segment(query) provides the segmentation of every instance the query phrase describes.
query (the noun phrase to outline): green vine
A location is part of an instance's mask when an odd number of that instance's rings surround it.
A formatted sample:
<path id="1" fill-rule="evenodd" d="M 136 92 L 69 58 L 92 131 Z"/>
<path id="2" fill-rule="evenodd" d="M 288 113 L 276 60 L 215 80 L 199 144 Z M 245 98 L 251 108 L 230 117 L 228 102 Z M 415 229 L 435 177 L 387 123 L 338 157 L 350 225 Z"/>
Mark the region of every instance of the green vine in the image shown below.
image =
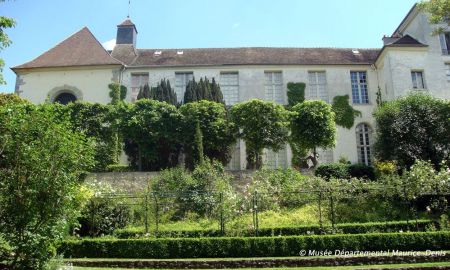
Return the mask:
<path id="1" fill-rule="evenodd" d="M 287 90 L 288 103 L 289 107 L 292 107 L 299 103 L 302 103 L 305 99 L 305 83 L 301 82 L 296 83 L 292 82 L 287 83 L 288 92 Z"/>
<path id="2" fill-rule="evenodd" d="M 121 101 L 125 100 L 127 92 L 127 87 L 118 83 L 114 82 L 109 84 L 108 87 L 110 90 L 109 95 L 111 98 L 111 102 L 109 103 L 115 105 L 118 104 L 120 100 Z"/>
<path id="3" fill-rule="evenodd" d="M 335 119 L 336 124 L 345 128 L 349 129 L 354 125 L 355 117 L 360 116 L 361 116 L 361 112 L 357 110 L 354 109 L 349 103 L 349 97 L 348 95 L 345 95 L 341 96 L 335 96 L 333 99 L 332 109 L 335 113 L 336 114 Z"/>

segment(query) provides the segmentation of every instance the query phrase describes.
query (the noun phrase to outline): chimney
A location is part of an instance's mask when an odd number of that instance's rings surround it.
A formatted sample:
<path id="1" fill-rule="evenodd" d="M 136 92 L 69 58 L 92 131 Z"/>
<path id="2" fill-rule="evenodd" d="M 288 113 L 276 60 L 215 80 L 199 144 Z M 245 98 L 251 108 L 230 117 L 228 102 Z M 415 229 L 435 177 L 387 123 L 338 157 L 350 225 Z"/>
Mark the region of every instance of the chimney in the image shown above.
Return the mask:
<path id="1" fill-rule="evenodd" d="M 117 31 L 116 44 L 129 44 L 133 45 L 134 48 L 136 48 L 136 44 L 137 30 L 134 23 L 129 19 L 124 20 L 121 24 L 117 25 Z"/>

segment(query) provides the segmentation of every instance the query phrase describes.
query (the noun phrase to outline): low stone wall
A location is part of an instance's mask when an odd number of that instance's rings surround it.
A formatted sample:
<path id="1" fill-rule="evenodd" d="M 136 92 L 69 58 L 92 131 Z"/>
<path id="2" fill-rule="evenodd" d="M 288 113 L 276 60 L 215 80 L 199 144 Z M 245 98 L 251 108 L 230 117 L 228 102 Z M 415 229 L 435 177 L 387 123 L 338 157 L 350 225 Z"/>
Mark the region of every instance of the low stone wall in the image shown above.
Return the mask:
<path id="1" fill-rule="evenodd" d="M 412 256 L 371 256 L 367 257 L 363 256 L 351 257 L 335 257 L 309 258 L 305 257 L 293 258 L 282 258 L 278 259 L 274 258 L 268 259 L 263 258 L 247 259 L 224 260 L 216 259 L 203 260 L 199 259 L 193 260 L 106 260 L 97 259 L 93 260 L 86 259 L 78 260 L 67 260 L 75 266 L 90 267 L 138 268 L 171 269 L 200 269 L 253 268 L 268 268 L 291 267 L 346 266 L 371 265 L 392 264 L 424 263 L 429 262 L 450 262 L 450 253 L 444 256 L 428 256 L 424 255 Z M 450 266 L 426 268 L 421 266 L 413 267 L 400 268 L 403 269 L 450 269 Z M 369 268 L 359 268 L 363 270 Z"/>
<path id="2" fill-rule="evenodd" d="M 87 183 L 96 181 L 98 182 L 109 183 L 115 190 L 127 192 L 140 192 L 144 191 L 147 187 L 151 179 L 159 175 L 159 172 L 110 172 L 106 173 L 92 173 L 87 176 L 86 181 Z"/>

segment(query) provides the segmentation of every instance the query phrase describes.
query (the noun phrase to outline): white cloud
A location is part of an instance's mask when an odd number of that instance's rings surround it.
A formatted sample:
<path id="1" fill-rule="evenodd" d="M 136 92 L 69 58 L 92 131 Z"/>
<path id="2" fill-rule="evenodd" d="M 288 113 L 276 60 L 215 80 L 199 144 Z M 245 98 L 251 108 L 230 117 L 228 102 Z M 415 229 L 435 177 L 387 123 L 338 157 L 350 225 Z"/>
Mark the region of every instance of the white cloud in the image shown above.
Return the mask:
<path id="1" fill-rule="evenodd" d="M 102 44 L 103 47 L 107 50 L 113 50 L 113 49 L 116 44 L 116 39 L 112 39 L 103 43 Z"/>

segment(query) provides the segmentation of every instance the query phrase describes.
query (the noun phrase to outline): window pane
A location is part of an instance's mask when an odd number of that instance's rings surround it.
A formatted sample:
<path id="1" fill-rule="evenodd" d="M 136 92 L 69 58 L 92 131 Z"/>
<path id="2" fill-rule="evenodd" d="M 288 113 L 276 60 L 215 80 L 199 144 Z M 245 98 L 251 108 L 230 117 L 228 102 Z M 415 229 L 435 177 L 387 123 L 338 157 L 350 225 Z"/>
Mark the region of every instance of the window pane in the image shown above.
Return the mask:
<path id="1" fill-rule="evenodd" d="M 184 98 L 184 94 L 186 89 L 186 87 L 189 81 L 193 80 L 193 73 L 191 72 L 187 72 L 185 73 L 175 73 L 175 91 L 177 96 L 177 100 L 178 102 L 182 102 Z"/>
<path id="2" fill-rule="evenodd" d="M 308 75 L 309 85 L 307 86 L 306 97 L 308 99 L 317 99 L 322 100 L 328 102 L 328 96 L 326 84 L 326 77 L 325 72 L 309 72 Z"/>
<path id="3" fill-rule="evenodd" d="M 283 87 L 282 77 L 282 73 L 280 72 L 265 72 L 265 100 L 269 101 L 273 101 L 277 103 L 284 104 L 285 102 Z"/>
<path id="4" fill-rule="evenodd" d="M 358 157 L 358 161 L 359 163 L 363 163 L 367 165 L 371 165 L 371 147 L 370 143 L 371 139 L 370 139 L 372 131 L 370 127 L 366 124 L 362 123 L 356 126 L 357 151 Z"/>
<path id="5" fill-rule="evenodd" d="M 226 105 L 232 105 L 238 102 L 239 100 L 239 83 L 238 74 L 237 72 L 235 73 L 222 73 L 220 79 L 220 87 L 223 94 Z"/>
<path id="6" fill-rule="evenodd" d="M 350 73 L 351 77 L 352 97 L 353 103 L 358 104 L 365 104 L 369 103 L 368 89 L 367 82 L 367 73 L 363 71 L 364 72 L 352 72 Z"/>
<path id="7" fill-rule="evenodd" d="M 149 77 L 148 73 L 146 74 L 131 74 L 131 99 L 132 101 L 136 100 L 136 99 L 141 87 L 145 86 L 144 85 L 149 83 Z"/>

